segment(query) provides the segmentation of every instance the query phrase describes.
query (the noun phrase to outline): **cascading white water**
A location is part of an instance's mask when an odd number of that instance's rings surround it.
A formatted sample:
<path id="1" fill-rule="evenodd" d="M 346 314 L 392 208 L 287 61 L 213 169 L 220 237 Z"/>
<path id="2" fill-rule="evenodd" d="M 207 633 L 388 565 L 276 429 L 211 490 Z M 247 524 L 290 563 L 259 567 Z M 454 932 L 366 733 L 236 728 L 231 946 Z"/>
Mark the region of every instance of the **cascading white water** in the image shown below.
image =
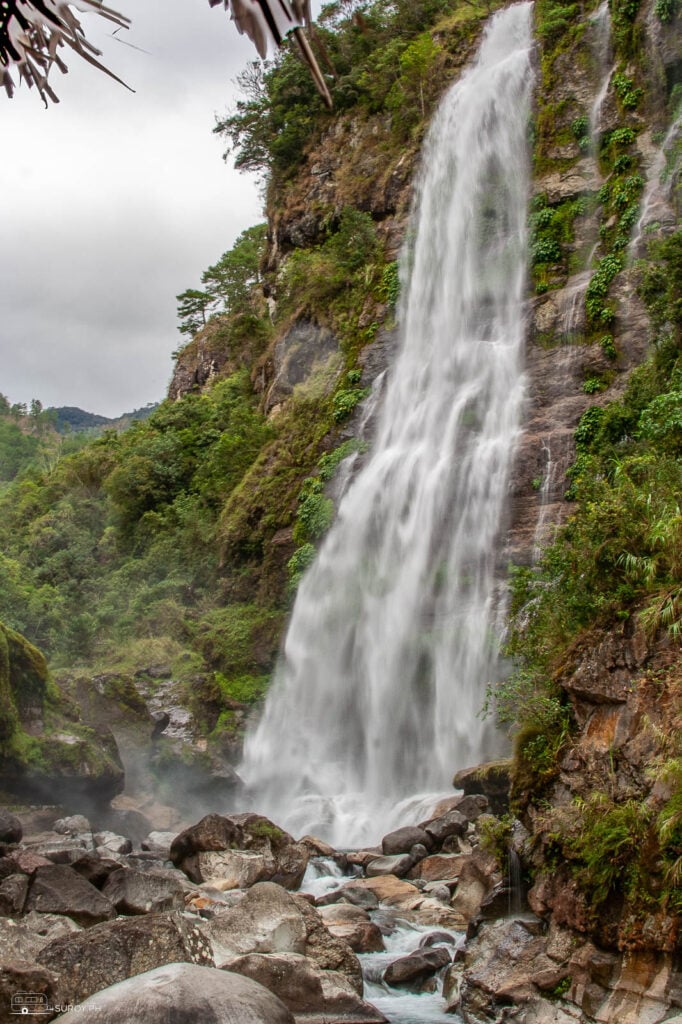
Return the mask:
<path id="1" fill-rule="evenodd" d="M 595 94 L 589 113 L 589 125 L 591 146 L 594 156 L 598 156 L 601 127 L 601 113 L 610 85 L 615 66 L 611 66 L 612 55 L 611 32 L 611 18 L 609 9 L 608 0 L 603 0 L 591 21 L 594 28 L 594 38 L 592 47 L 599 77 L 599 86 Z"/>
<path id="2" fill-rule="evenodd" d="M 491 752 L 488 730 L 478 716 L 487 682 L 499 675 L 496 615 L 496 545 L 504 519 L 510 470 L 524 398 L 522 305 L 526 270 L 526 226 L 529 183 L 527 137 L 531 91 L 531 3 L 522 3 L 496 13 L 487 29 L 476 61 L 448 93 L 435 118 L 426 144 L 401 316 L 402 345 L 388 382 L 370 459 L 345 494 L 335 522 L 300 587 L 285 644 L 285 651 L 258 727 L 247 738 L 241 773 L 249 791 L 249 805 L 296 832 L 310 830 L 340 844 L 376 841 L 401 797 L 449 787 L 454 770 Z"/>

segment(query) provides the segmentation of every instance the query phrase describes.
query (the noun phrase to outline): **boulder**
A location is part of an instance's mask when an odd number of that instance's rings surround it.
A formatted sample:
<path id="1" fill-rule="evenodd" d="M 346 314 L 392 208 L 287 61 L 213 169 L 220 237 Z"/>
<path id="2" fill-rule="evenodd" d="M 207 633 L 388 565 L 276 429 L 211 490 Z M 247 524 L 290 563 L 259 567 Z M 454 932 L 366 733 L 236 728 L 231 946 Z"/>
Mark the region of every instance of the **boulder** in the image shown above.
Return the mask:
<path id="1" fill-rule="evenodd" d="M 453 809 L 442 816 L 425 823 L 424 828 L 425 833 L 430 837 L 432 845 L 438 845 L 442 844 L 444 840 L 450 836 L 465 836 L 467 832 L 469 821 L 459 810 Z"/>
<path id="2" fill-rule="evenodd" d="M 100 857 L 93 853 L 84 852 L 79 858 L 71 863 L 71 868 L 97 888 L 101 889 L 112 872 L 120 870 L 121 866 L 118 861 L 104 857 Z"/>
<path id="3" fill-rule="evenodd" d="M 448 949 L 442 946 L 420 949 L 391 963 L 383 973 L 383 982 L 392 987 L 401 987 L 408 988 L 414 991 L 421 991 L 426 980 L 430 978 L 451 962 L 451 955 Z"/>
<path id="4" fill-rule="evenodd" d="M 336 1021 L 351 1021 L 355 1024 L 385 1024 L 385 1018 L 373 1007 L 362 1000 L 346 977 L 338 972 L 323 970 L 307 957 L 291 953 L 274 954 L 251 954 L 237 958 L 226 964 L 224 969 L 241 974 L 256 981 L 277 995 L 294 1014 L 301 1015 L 307 1020 L 318 1016 L 327 1024 L 332 1024 Z"/>
<path id="5" fill-rule="evenodd" d="M 16 1020 L 16 1015 L 40 1015 L 40 1021 L 47 1021 L 55 1017 L 55 1011 L 48 1008 L 62 1002 L 62 993 L 57 976 L 44 968 L 39 967 L 26 960 L 8 960 L 0 964 L 0 1024 L 10 1024 Z"/>
<path id="6" fill-rule="evenodd" d="M 92 832 L 91 824 L 85 816 L 78 814 L 67 816 L 68 817 L 61 818 L 54 822 L 52 827 L 54 832 L 65 835 L 75 835 Z"/>
<path id="7" fill-rule="evenodd" d="M 24 921 L 16 921 L 10 918 L 0 917 L 0 964 L 17 958 L 33 963 L 36 957 L 46 944 L 46 940 L 38 935 L 29 928 Z"/>
<path id="8" fill-rule="evenodd" d="M 170 1024 L 221 1024 L 295 1024 L 294 1017 L 282 1002 L 268 990 L 250 979 L 203 966 L 185 963 L 172 963 L 129 978 L 100 991 L 58 1019 L 65 1024 L 118 1024 Z"/>
<path id="9" fill-rule="evenodd" d="M 132 843 L 130 839 L 107 830 L 95 834 L 94 839 L 98 852 L 106 856 L 110 854 L 123 855 L 130 853 L 132 850 Z"/>
<path id="10" fill-rule="evenodd" d="M 183 889 L 177 880 L 157 875 L 151 872 L 144 872 L 126 868 L 119 868 L 108 876 L 102 890 L 103 895 L 112 902 L 118 913 L 131 915 L 184 909 Z"/>
<path id="11" fill-rule="evenodd" d="M 22 839 L 23 831 L 21 821 L 14 815 L 4 808 L 0 808 L 0 843 L 11 844 L 19 843 Z"/>
<path id="12" fill-rule="evenodd" d="M 310 853 L 304 844 L 296 843 L 290 835 L 279 828 L 266 818 L 253 814 L 242 814 L 225 817 L 212 813 L 176 837 L 170 847 L 170 859 L 186 873 L 191 880 L 197 883 L 220 879 L 229 882 L 232 888 L 247 888 L 262 880 L 272 881 L 289 889 L 296 889 L 301 884 Z"/>
<path id="13" fill-rule="evenodd" d="M 383 938 L 379 927 L 371 921 L 368 913 L 360 907 L 341 903 L 317 909 L 325 925 L 332 935 L 342 939 L 348 943 L 355 953 L 379 952 L 384 950 Z"/>
<path id="14" fill-rule="evenodd" d="M 49 867 L 52 863 L 49 859 L 30 850 L 20 849 L 13 852 L 10 859 L 14 866 L 13 870 L 29 875 L 33 875 L 40 867 L 44 866 Z"/>
<path id="15" fill-rule="evenodd" d="M 409 882 L 399 879 L 393 875 L 384 875 L 376 877 L 355 880 L 347 887 L 354 890 L 363 889 L 371 891 L 380 902 L 389 906 L 404 907 L 409 907 L 421 901 L 422 897 L 418 888 Z M 340 890 L 344 893 L 345 889 Z"/>
<path id="16" fill-rule="evenodd" d="M 116 916 L 113 904 L 105 897 L 88 881 L 68 866 L 51 864 L 52 865 L 38 867 L 31 881 L 25 908 L 43 913 L 63 914 L 86 927 L 108 920 Z"/>
<path id="17" fill-rule="evenodd" d="M 512 763 L 509 758 L 485 763 L 474 767 L 460 770 L 454 775 L 453 786 L 457 789 L 462 789 L 465 796 L 479 794 L 484 794 L 488 798 L 490 811 L 497 816 L 508 812 L 511 780 Z"/>
<path id="18" fill-rule="evenodd" d="M 455 879 L 459 877 L 465 859 L 462 855 L 446 854 L 435 854 L 420 861 L 409 873 L 409 878 L 420 879 L 426 882 L 436 882 Z"/>
<path id="19" fill-rule="evenodd" d="M 132 976 L 150 971 L 165 964 L 182 962 L 213 966 L 209 942 L 190 915 L 175 912 L 117 920 L 98 925 L 76 934 L 62 937 L 48 944 L 37 956 L 37 962 L 58 974 L 71 1002 L 80 1003 L 94 993 Z M 126 1019 L 121 1013 L 119 1020 Z"/>
<path id="20" fill-rule="evenodd" d="M 12 874 L 4 879 L 0 884 L 0 915 L 11 917 L 22 913 L 25 905 L 29 884 L 29 877 L 23 874 Z"/>
<path id="21" fill-rule="evenodd" d="M 177 834 L 176 832 L 166 831 L 152 831 L 141 843 L 141 849 L 145 851 L 149 851 L 161 856 L 165 860 L 170 859 L 170 848 Z"/>
<path id="22" fill-rule="evenodd" d="M 392 875 L 398 878 L 405 877 L 413 866 L 414 862 L 410 854 L 398 854 L 391 856 L 384 856 L 378 857 L 370 861 L 365 867 L 365 872 L 368 877 L 375 877 L 387 875 Z"/>
<path id="23" fill-rule="evenodd" d="M 386 856 L 409 853 L 416 844 L 422 844 L 429 850 L 433 845 L 430 837 L 424 829 L 417 826 L 408 826 L 398 829 L 385 836 L 382 841 L 382 852 Z"/>
<path id="24" fill-rule="evenodd" d="M 489 802 L 487 796 L 477 794 L 475 795 L 465 795 L 458 800 L 455 809 L 469 821 L 473 822 L 482 814 L 489 810 Z"/>
<path id="25" fill-rule="evenodd" d="M 317 911 L 303 898 L 289 894 L 285 889 L 273 883 L 265 882 L 254 886 L 237 905 L 216 913 L 205 925 L 217 966 L 221 966 L 237 956 L 250 953 L 297 953 L 307 956 L 323 969 L 339 971 L 349 978 L 358 993 L 362 994 L 362 978 L 359 960 L 346 942 L 331 935 Z"/>
<path id="26" fill-rule="evenodd" d="M 356 888 L 351 885 L 345 887 L 333 890 L 316 899 L 315 904 L 318 907 L 328 906 L 343 902 L 367 909 L 375 909 L 379 904 L 377 897 L 369 889 Z"/>

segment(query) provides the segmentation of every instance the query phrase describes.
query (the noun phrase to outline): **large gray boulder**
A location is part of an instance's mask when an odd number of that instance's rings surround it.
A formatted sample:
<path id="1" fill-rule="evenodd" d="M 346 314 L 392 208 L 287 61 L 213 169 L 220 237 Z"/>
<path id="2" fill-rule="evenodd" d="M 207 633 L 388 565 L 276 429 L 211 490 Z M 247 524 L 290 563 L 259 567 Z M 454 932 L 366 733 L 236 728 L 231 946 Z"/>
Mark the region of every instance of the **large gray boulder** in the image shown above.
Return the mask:
<path id="1" fill-rule="evenodd" d="M 247 888 L 262 880 L 270 880 L 288 889 L 297 889 L 301 882 L 309 859 L 309 850 L 304 844 L 295 842 L 291 836 L 267 819 L 258 815 L 248 813 L 230 816 L 211 814 L 175 837 L 170 848 L 170 858 L 193 882 L 220 881 L 222 887 Z"/>
<path id="2" fill-rule="evenodd" d="M 357 953 L 381 952 L 385 948 L 382 934 L 380 928 L 371 920 L 367 911 L 360 907 L 345 903 L 338 903 L 333 905 L 318 907 L 317 909 L 325 925 L 332 935 L 344 940 Z"/>
<path id="3" fill-rule="evenodd" d="M 94 993 L 132 976 L 144 973 L 169 963 L 188 962 L 200 965 L 214 966 L 208 941 L 190 916 L 179 913 L 163 913 L 118 920 L 99 925 L 84 931 L 57 939 L 44 947 L 37 957 L 37 962 L 56 973 L 73 1003 L 80 1003 Z"/>
<path id="4" fill-rule="evenodd" d="M 428 850 L 432 847 L 432 841 L 429 835 L 423 828 L 416 826 L 405 826 L 386 835 L 382 840 L 382 852 L 384 856 L 409 853 L 415 845 L 420 844 L 426 846 Z"/>
<path id="5" fill-rule="evenodd" d="M 322 970 L 307 957 L 292 953 L 274 954 L 251 954 L 231 960 L 224 969 L 246 976 L 259 983 L 277 995 L 294 1014 L 323 1021 L 327 1024 L 350 1021 L 354 1024 L 385 1024 L 385 1017 L 361 998 L 347 978 L 338 972 Z"/>
<path id="6" fill-rule="evenodd" d="M 452 958 L 449 950 L 442 946 L 420 949 L 391 963 L 384 972 L 383 979 L 387 985 L 395 987 L 403 987 L 416 991 L 421 991 L 424 982 L 450 963 Z"/>
<path id="7" fill-rule="evenodd" d="M 23 830 L 21 822 L 16 816 L 4 808 L 0 807 L 0 843 L 9 844 L 19 843 L 22 838 Z"/>
<path id="8" fill-rule="evenodd" d="M 58 1018 L 65 1024 L 150 1024 L 296 1024 L 293 1015 L 272 992 L 248 978 L 207 967 L 183 963 L 172 963 L 130 978 L 96 993 L 73 1010 Z"/>
<path id="9" fill-rule="evenodd" d="M 172 878 L 127 868 L 120 868 L 109 875 L 102 889 L 103 895 L 110 900 L 120 914 L 133 915 L 184 909 L 183 889 L 179 882 Z"/>
<path id="10" fill-rule="evenodd" d="M 237 905 L 215 914 L 205 927 L 217 966 L 221 966 L 238 956 L 251 953 L 296 953 L 307 956 L 323 969 L 341 972 L 349 979 L 358 993 L 362 994 L 362 979 L 359 961 L 349 945 L 344 941 L 331 935 L 317 911 L 302 897 L 293 895 L 274 883 L 265 882 L 254 885 Z"/>
<path id="11" fill-rule="evenodd" d="M 112 903 L 97 889 L 83 877 L 66 865 L 52 865 L 38 867 L 31 882 L 26 903 L 27 910 L 65 915 L 82 925 L 88 927 L 115 917 L 116 912 Z"/>

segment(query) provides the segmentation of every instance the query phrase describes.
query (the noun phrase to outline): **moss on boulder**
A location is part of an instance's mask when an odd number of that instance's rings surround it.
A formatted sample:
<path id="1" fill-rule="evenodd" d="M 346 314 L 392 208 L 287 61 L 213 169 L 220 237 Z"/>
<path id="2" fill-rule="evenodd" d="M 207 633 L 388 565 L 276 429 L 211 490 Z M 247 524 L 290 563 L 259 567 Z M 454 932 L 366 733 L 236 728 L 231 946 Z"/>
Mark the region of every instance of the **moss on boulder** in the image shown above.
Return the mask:
<path id="1" fill-rule="evenodd" d="M 109 729 L 92 729 L 82 724 L 75 709 L 51 681 L 44 655 L 23 636 L 0 623 L 0 785 L 4 790 L 22 797 L 57 800 L 66 804 L 107 801 L 123 789 L 124 773 L 114 738 Z"/>

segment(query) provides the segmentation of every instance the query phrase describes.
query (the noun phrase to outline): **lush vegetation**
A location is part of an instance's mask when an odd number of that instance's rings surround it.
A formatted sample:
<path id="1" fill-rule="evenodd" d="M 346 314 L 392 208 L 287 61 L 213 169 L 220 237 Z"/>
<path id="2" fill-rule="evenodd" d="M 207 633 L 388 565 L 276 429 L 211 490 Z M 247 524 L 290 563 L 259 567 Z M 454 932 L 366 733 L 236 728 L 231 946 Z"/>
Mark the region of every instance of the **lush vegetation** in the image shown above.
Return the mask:
<path id="1" fill-rule="evenodd" d="M 666 634 L 676 643 L 682 635 L 682 516 L 679 503 L 682 484 L 682 230 L 650 247 L 649 260 L 642 266 L 640 292 L 649 309 L 655 335 L 650 358 L 632 374 L 622 399 L 587 409 L 576 432 L 577 458 L 570 475 L 574 512 L 537 567 L 516 569 L 513 579 L 513 627 L 508 650 L 519 666 L 514 676 L 492 694 L 501 721 L 513 723 L 515 734 L 514 794 L 518 808 L 547 800 L 576 725 L 561 680 L 572 664 L 572 652 L 586 650 L 607 633 L 634 622 L 652 640 Z M 649 769 L 650 778 L 666 778 L 671 796 L 662 805 L 643 812 L 639 804 L 606 789 L 563 809 L 545 811 L 544 839 L 547 855 L 569 865 L 596 918 L 606 899 L 626 900 L 639 920 L 642 909 L 672 908 L 680 875 L 682 848 L 679 807 L 681 775 L 673 722 L 669 739 L 662 733 Z M 679 707 L 680 673 L 675 665 L 652 680 L 645 676 L 641 685 L 658 685 L 661 697 Z"/>
<path id="2" fill-rule="evenodd" d="M 384 112 L 389 116 L 394 140 L 400 145 L 422 124 L 441 90 L 443 69 L 448 59 L 448 50 L 454 52 L 469 33 L 470 23 L 478 23 L 496 4 L 454 0 L 398 0 L 388 5 L 381 0 L 365 3 L 337 1 L 324 6 L 316 31 L 326 58 L 322 63 L 330 75 L 336 112 L 353 109 L 354 116 Z M 330 115 L 324 109 L 305 66 L 293 51 L 287 51 L 270 65 L 251 64 L 238 79 L 243 95 L 235 110 L 218 120 L 215 130 L 227 140 L 237 167 L 280 177 L 291 175 L 305 158 L 307 146 L 330 124 Z M 447 30 L 447 38 L 440 42 L 439 32 Z"/>

